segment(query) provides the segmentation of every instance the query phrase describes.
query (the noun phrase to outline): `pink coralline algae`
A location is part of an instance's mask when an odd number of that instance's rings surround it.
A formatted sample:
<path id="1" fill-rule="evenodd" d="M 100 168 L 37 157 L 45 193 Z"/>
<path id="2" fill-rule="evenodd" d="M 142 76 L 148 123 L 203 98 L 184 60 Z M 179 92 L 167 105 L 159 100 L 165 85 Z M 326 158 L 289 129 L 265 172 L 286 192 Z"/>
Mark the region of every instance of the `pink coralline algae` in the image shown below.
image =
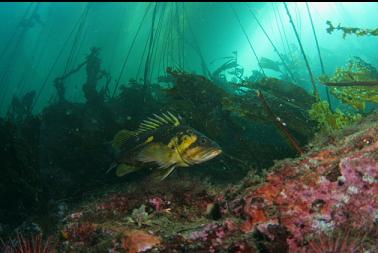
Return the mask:
<path id="1" fill-rule="evenodd" d="M 166 204 L 160 197 L 153 197 L 149 199 L 150 206 L 151 205 L 154 209 L 155 211 L 159 212 L 163 210 L 165 208 Z"/>
<path id="2" fill-rule="evenodd" d="M 287 228 L 291 235 L 287 240 L 291 252 L 296 252 L 297 248 L 304 244 L 309 237 L 318 232 L 330 232 L 341 226 L 347 225 L 353 229 L 362 229 L 370 224 L 374 224 L 378 219 L 378 138 L 370 138 L 368 144 L 366 140 L 362 146 L 359 141 L 368 132 L 370 136 L 378 136 L 378 128 L 363 131 L 339 143 L 339 146 L 328 146 L 319 150 L 314 150 L 298 159 L 291 161 L 287 160 L 277 164 L 273 171 L 268 175 L 265 183 L 252 189 L 247 190 L 243 197 L 242 215 L 247 217 L 246 221 L 241 225 L 241 230 L 247 233 L 257 230 L 269 236 L 268 226 L 274 224 L 279 224 Z"/>
<path id="3" fill-rule="evenodd" d="M 214 230 L 218 228 L 218 225 L 216 224 L 207 224 L 202 230 L 196 231 L 191 234 L 189 238 L 192 240 L 196 240 L 207 241 L 208 239 L 209 233 L 210 233 Z"/>
<path id="4" fill-rule="evenodd" d="M 252 173 L 239 184 L 223 189 L 205 189 L 210 185 L 201 185 L 189 178 L 185 179 L 186 184 L 168 181 L 146 192 L 145 190 L 108 194 L 95 202 L 94 208 L 77 210 L 69 218 L 70 222 L 62 231 L 63 238 L 75 247 L 92 247 L 98 238 L 113 238 L 113 252 L 144 252 L 226 252 L 241 253 L 274 252 L 312 253 L 325 252 L 335 253 L 346 252 L 378 252 L 378 123 L 378 114 L 361 124 L 326 137 L 314 140 L 307 148 L 308 152 L 297 158 L 278 161 L 265 178 L 259 177 Z M 135 223 L 116 222 L 132 215 L 134 209 L 146 204 L 150 221 L 137 228 Z M 175 228 L 184 227 L 180 232 L 162 228 L 168 219 L 175 223 Z M 147 228 L 151 232 L 143 231 Z"/>
<path id="5" fill-rule="evenodd" d="M 120 194 L 115 194 L 108 197 L 107 198 L 107 199 L 102 202 L 97 204 L 96 207 L 96 211 L 99 215 L 106 216 L 112 216 L 123 215 L 129 211 L 129 201 L 127 197 Z"/>
<path id="6" fill-rule="evenodd" d="M 85 244 L 89 244 L 91 240 L 93 240 L 97 231 L 96 225 L 95 225 L 91 223 L 71 223 L 66 226 L 62 232 L 62 235 L 64 239 L 71 241 L 79 242 Z"/>
<path id="7" fill-rule="evenodd" d="M 195 241 L 199 241 L 208 245 L 208 252 L 215 252 L 218 247 L 221 246 L 225 238 L 236 230 L 236 226 L 231 220 L 227 220 L 222 224 L 212 223 L 208 224 L 205 226 L 200 230 L 191 233 L 189 237 L 189 239 Z"/>

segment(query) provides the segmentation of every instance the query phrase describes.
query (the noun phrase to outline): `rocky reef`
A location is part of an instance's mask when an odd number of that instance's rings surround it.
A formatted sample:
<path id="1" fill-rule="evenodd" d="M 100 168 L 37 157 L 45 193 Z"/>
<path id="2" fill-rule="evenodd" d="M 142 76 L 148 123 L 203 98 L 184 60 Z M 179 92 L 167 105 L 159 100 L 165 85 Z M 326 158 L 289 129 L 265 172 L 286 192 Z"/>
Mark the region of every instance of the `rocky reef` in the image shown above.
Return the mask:
<path id="1" fill-rule="evenodd" d="M 205 180 L 179 173 L 159 184 L 155 184 L 145 179 L 125 185 L 97 191 L 84 202 L 71 208 L 66 217 L 61 220 L 58 231 L 49 242 L 60 252 L 231 252 L 376 252 L 378 243 L 378 114 L 376 113 L 350 126 L 331 135 L 318 135 L 306 148 L 306 153 L 299 157 L 279 161 L 261 177 L 251 171 L 239 184 L 222 188 Z"/>
<path id="2" fill-rule="evenodd" d="M 377 241 L 378 185 L 378 172 L 377 153 L 378 143 L 377 136 L 378 126 L 376 122 L 378 115 L 374 114 L 359 123 L 327 137 L 319 137 L 308 146 L 309 150 L 306 154 L 299 158 L 280 161 L 272 168 L 272 172 L 268 173 L 264 182 L 258 186 L 243 187 L 240 200 L 242 204 L 236 207 L 240 216 L 245 219 L 240 228 L 247 233 L 257 231 L 267 236 L 267 242 L 274 245 L 276 240 L 282 243 L 277 236 L 281 231 L 285 231 L 286 245 L 290 252 L 334 252 L 327 249 L 316 251 L 312 242 L 324 233 L 330 236 L 334 233 L 342 231 L 342 236 L 337 240 L 347 240 L 351 233 L 360 234 L 353 239 L 359 241 L 343 252 L 376 252 Z M 269 250 L 267 252 L 278 252 Z M 263 246 L 269 249 L 270 246 Z M 354 251 L 352 247 L 357 247 Z"/>
<path id="3" fill-rule="evenodd" d="M 333 112 L 325 102 L 315 103 L 315 99 L 298 86 L 275 78 L 267 78 L 239 83 L 218 83 L 201 76 L 167 68 L 170 85 L 150 84 L 148 92 L 133 79 L 128 85 L 120 85 L 120 94 L 110 97 L 107 88 L 97 90 L 97 80 L 104 79 L 106 88 L 110 78 L 100 65 L 98 50 L 93 49 L 87 59 L 69 74 L 74 74 L 86 65 L 87 79 L 83 87 L 86 103 L 74 103 L 65 97 L 64 81 L 67 75 L 56 79 L 57 100 L 37 115 L 33 115 L 31 109 L 35 93 L 26 94 L 23 99 L 14 100 L 6 119 L 0 119 L 0 144 L 2 164 L 2 176 L 0 180 L 0 206 L 0 236 L 4 242 L 0 248 L 2 252 L 21 252 L 32 248 L 49 249 L 41 252 L 231 252 L 377 252 L 378 194 L 378 113 L 354 117 L 337 110 Z M 180 115 L 192 126 L 218 142 L 224 151 L 220 158 L 203 165 L 185 170 L 179 170 L 159 184 L 150 179 L 141 171 L 124 178 L 118 178 L 107 171 L 113 159 L 107 145 L 119 129 L 136 129 L 141 121 L 152 114 L 169 110 Z M 321 130 L 314 139 L 316 120 Z M 297 151 L 287 142 L 298 145 Z"/>

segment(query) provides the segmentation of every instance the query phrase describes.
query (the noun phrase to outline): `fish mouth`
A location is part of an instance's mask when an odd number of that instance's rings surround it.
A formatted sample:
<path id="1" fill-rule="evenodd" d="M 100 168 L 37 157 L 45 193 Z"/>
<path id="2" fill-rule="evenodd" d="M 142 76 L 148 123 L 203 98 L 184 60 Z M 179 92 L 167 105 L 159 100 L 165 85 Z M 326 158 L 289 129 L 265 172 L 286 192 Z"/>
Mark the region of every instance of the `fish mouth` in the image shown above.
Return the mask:
<path id="1" fill-rule="evenodd" d="M 222 153 L 222 150 L 218 148 L 209 148 L 211 149 L 207 149 L 201 152 L 199 155 L 200 159 L 195 163 L 202 163 L 206 161 L 210 160 L 219 155 Z"/>
<path id="2" fill-rule="evenodd" d="M 213 149 L 208 152 L 208 157 L 209 155 L 212 159 L 213 158 L 221 154 L 222 152 L 222 150 L 218 148 L 215 148 Z"/>
<path id="3" fill-rule="evenodd" d="M 178 153 L 183 162 L 189 166 L 202 163 L 212 159 L 222 153 L 222 150 L 218 147 L 210 147 L 206 148 L 198 149 L 192 152 L 186 152 L 182 154 L 177 150 Z"/>

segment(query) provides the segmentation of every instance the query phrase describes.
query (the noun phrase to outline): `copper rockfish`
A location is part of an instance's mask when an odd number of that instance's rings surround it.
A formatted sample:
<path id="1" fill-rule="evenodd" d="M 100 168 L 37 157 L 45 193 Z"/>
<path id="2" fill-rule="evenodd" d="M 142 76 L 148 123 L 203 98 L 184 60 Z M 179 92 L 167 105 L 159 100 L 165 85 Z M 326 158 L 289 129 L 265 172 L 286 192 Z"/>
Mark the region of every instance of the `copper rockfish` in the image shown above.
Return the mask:
<path id="1" fill-rule="evenodd" d="M 207 161 L 219 155 L 222 151 L 217 143 L 190 127 L 181 124 L 180 120 L 175 116 L 169 112 L 158 115 L 154 114 L 154 116 L 144 120 L 136 131 L 122 130 L 117 133 L 112 141 L 112 145 L 116 152 L 116 161 L 111 168 L 117 167 L 116 172 L 117 176 L 123 176 L 147 166 L 153 166 L 158 172 L 158 178 L 162 180 L 172 173 L 176 167 L 187 167 Z"/>

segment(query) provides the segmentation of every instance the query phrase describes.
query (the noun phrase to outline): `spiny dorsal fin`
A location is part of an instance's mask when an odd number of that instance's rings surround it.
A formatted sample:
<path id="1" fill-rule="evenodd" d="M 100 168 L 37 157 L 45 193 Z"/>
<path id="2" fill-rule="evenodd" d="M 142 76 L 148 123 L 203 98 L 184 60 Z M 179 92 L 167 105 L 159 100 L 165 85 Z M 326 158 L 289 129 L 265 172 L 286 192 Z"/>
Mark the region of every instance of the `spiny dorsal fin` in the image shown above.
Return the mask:
<path id="1" fill-rule="evenodd" d="M 161 115 L 153 114 L 153 117 L 150 117 L 142 122 L 139 126 L 137 133 L 145 132 L 148 131 L 156 129 L 164 125 L 171 124 L 174 126 L 178 126 L 181 124 L 179 119 L 171 113 L 168 110 L 167 113 L 162 113 Z"/>
<path id="2" fill-rule="evenodd" d="M 136 136 L 136 132 L 131 131 L 127 130 L 120 130 L 114 137 L 112 143 L 112 147 L 116 149 L 120 149 L 123 145 L 130 137 L 135 136 Z"/>

